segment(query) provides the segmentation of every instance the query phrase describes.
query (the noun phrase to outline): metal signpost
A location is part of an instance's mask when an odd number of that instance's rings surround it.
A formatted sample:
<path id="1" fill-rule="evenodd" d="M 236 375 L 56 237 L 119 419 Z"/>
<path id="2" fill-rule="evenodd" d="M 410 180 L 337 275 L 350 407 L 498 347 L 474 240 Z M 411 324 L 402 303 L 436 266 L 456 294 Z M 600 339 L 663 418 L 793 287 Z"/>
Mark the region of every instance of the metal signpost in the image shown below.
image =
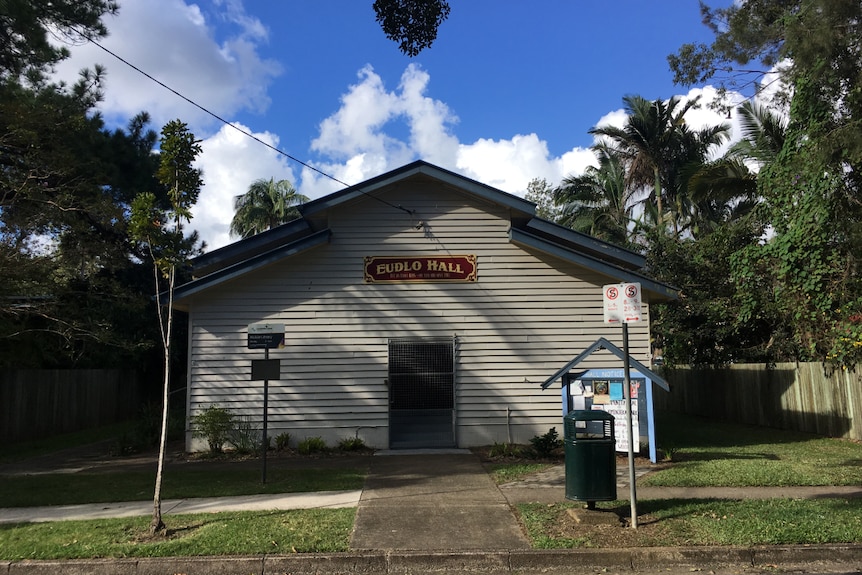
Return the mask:
<path id="1" fill-rule="evenodd" d="M 622 283 L 603 286 L 604 322 L 610 324 L 621 323 L 623 330 L 624 370 L 624 396 L 626 407 L 626 411 L 628 442 L 628 457 L 632 528 L 637 529 L 637 507 L 635 478 L 633 424 L 631 398 L 631 388 L 629 358 L 628 323 L 641 322 L 641 287 L 639 283 Z"/>
<path id="2" fill-rule="evenodd" d="M 247 345 L 248 349 L 265 349 L 265 355 L 264 360 L 252 360 L 252 370 L 251 377 L 252 381 L 264 380 L 263 401 L 263 417 L 261 442 L 262 462 L 261 482 L 266 484 L 266 477 L 268 438 L 267 434 L 268 414 L 268 384 L 270 379 L 276 380 L 280 379 L 280 359 L 269 360 L 269 350 L 284 347 L 284 325 L 272 323 L 256 323 L 248 325 L 248 338 Z"/>

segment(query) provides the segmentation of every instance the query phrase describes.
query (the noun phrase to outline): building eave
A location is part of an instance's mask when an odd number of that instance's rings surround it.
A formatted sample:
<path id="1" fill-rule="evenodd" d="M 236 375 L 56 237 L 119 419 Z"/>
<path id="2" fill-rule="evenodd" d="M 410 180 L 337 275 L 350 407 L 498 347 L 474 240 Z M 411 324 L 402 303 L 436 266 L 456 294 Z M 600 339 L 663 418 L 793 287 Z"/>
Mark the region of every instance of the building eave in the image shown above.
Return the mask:
<path id="1" fill-rule="evenodd" d="M 237 264 L 261 254 L 269 252 L 282 246 L 287 245 L 311 234 L 313 230 L 306 220 L 299 218 L 258 234 L 249 237 L 199 256 L 192 260 L 193 274 L 196 278 L 205 276 L 218 270 Z"/>
<path id="2" fill-rule="evenodd" d="M 285 258 L 297 255 L 330 242 L 331 233 L 330 229 L 325 229 L 240 262 L 218 270 L 203 277 L 194 280 L 176 288 L 174 295 L 174 305 L 179 309 L 185 308 L 182 301 L 205 290 L 266 266 L 270 265 Z M 162 303 L 165 303 L 162 296 Z"/>
<path id="3" fill-rule="evenodd" d="M 647 303 L 653 303 L 678 299 L 678 290 L 630 269 L 624 268 L 587 254 L 579 252 L 571 247 L 514 227 L 510 231 L 510 242 L 534 249 L 571 263 L 584 267 L 607 277 L 611 280 L 622 283 L 640 283 L 643 293 L 647 295 Z"/>
<path id="4" fill-rule="evenodd" d="M 588 235 L 540 218 L 532 218 L 525 226 L 530 232 L 540 237 L 549 237 L 558 239 L 575 246 L 582 251 L 589 253 L 601 259 L 612 260 L 622 267 L 626 267 L 635 270 L 642 269 L 646 263 L 645 257 L 635 252 Z"/>

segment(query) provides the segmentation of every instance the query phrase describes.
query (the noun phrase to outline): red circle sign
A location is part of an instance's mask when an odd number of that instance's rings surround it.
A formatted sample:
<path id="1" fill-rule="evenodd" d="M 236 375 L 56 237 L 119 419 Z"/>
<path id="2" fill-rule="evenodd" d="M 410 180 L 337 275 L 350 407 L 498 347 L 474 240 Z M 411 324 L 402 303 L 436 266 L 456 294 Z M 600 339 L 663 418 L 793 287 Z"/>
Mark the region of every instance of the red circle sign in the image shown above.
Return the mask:
<path id="1" fill-rule="evenodd" d="M 637 286 L 633 285 L 629 285 L 625 287 L 626 296 L 629 298 L 633 298 L 637 297 L 638 293 L 638 291 Z"/>
<path id="2" fill-rule="evenodd" d="M 612 286 L 613 287 L 609 287 L 606 291 L 606 294 L 607 298 L 612 300 L 617 299 L 619 293 L 617 288 Z"/>

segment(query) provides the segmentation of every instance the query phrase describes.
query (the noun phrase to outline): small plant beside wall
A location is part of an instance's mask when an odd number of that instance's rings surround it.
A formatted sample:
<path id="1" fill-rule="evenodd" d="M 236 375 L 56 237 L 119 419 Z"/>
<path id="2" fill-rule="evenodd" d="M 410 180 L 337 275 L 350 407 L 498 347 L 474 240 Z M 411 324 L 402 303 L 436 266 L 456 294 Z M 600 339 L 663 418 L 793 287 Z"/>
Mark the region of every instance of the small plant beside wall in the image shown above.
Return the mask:
<path id="1" fill-rule="evenodd" d="M 288 451 L 291 438 L 290 433 L 284 431 L 275 437 L 275 450 L 279 452 Z"/>
<path id="2" fill-rule="evenodd" d="M 322 453 L 327 452 L 328 448 L 324 440 L 320 437 L 309 437 L 299 442 L 297 448 L 298 452 L 303 455 L 307 455 L 317 453 Z"/>
<path id="3" fill-rule="evenodd" d="M 542 458 L 549 458 L 553 456 L 555 451 L 563 446 L 563 442 L 559 437 L 555 427 L 552 427 L 546 434 L 533 437 L 530 441 L 537 457 Z"/>
<path id="4" fill-rule="evenodd" d="M 512 458 L 517 458 L 522 456 L 523 452 L 523 448 L 517 444 L 509 443 L 497 443 L 495 442 L 489 450 L 488 456 L 493 459 Z"/>
<path id="5" fill-rule="evenodd" d="M 347 437 L 339 440 L 338 445 L 338 449 L 343 452 L 353 452 L 362 451 L 366 449 L 366 445 L 362 439 L 358 437 Z"/>
<path id="6" fill-rule="evenodd" d="M 252 425 L 248 418 L 244 417 L 234 417 L 232 426 L 228 435 L 228 442 L 236 448 L 237 453 L 245 455 L 259 452 L 262 446 L 261 441 L 261 432 Z"/>
<path id="7" fill-rule="evenodd" d="M 235 427 L 235 418 L 229 409 L 214 404 L 205 409 L 199 414 L 191 418 L 193 429 L 193 437 L 206 439 L 211 453 L 218 454 L 223 452 L 225 444 L 229 441 L 231 434 Z"/>

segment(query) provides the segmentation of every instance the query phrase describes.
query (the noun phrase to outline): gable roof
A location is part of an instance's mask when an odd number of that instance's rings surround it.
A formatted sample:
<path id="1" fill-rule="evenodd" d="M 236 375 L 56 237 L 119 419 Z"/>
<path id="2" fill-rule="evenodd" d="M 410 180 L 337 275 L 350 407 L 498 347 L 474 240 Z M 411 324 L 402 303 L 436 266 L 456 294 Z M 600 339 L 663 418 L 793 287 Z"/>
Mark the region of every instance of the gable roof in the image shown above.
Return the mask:
<path id="1" fill-rule="evenodd" d="M 537 217 L 535 203 L 420 160 L 363 182 L 299 206 L 301 218 L 202 255 L 192 260 L 194 280 L 175 289 L 174 300 L 182 307 L 180 300 L 269 264 L 327 243 L 330 236 L 327 214 L 331 210 L 376 194 L 394 184 L 419 180 L 440 182 L 476 199 L 506 208 L 511 218 L 510 241 L 595 271 L 618 282 L 639 282 L 648 301 L 659 301 L 677 298 L 677 289 L 650 278 L 640 271 L 646 263 L 642 255 Z"/>
<path id="2" fill-rule="evenodd" d="M 603 337 L 597 340 L 589 347 L 561 368 L 540 385 L 543 390 L 550 386 L 557 380 L 596 351 L 607 350 L 625 363 L 627 355 L 626 352 L 618 347 L 607 339 Z M 633 367 L 643 375 L 647 376 L 652 382 L 657 384 L 666 391 L 670 391 L 670 386 L 664 378 L 652 371 L 633 357 L 628 356 L 629 367 Z"/>

